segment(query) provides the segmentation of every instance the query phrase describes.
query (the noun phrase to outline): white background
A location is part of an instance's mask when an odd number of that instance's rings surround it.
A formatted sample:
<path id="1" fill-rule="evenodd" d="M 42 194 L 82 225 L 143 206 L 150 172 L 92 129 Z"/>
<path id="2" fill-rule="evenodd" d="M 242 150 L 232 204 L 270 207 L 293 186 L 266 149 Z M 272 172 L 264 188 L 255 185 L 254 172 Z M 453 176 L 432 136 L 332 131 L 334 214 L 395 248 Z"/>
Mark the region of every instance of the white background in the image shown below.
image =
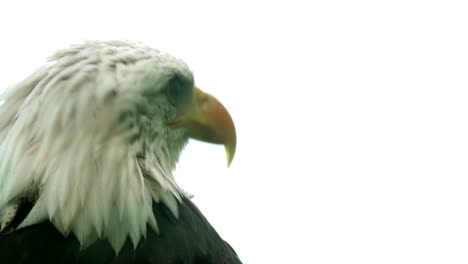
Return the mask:
<path id="1" fill-rule="evenodd" d="M 468 9 L 465 1 L 267 1 L 217 1 L 163 2 L 151 1 L 3 1 L 0 5 L 0 83 L 3 88 L 23 78 L 55 50 L 88 39 L 124 39 L 140 41 L 182 57 L 193 68 L 198 86 L 218 97 L 230 111 L 236 123 L 238 134 L 238 148 L 232 167 L 227 170 L 223 147 L 194 142 L 188 145 L 176 172 L 180 185 L 196 195 L 195 201 L 218 231 L 236 250 L 245 263 L 468 263 Z"/>

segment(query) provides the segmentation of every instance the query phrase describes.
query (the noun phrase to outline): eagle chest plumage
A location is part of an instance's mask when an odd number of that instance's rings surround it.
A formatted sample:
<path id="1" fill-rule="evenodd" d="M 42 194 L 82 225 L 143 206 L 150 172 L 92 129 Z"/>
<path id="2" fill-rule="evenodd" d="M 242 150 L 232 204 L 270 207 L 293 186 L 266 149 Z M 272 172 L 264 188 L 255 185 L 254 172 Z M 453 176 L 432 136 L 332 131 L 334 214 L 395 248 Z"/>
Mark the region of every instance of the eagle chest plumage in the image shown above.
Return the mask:
<path id="1" fill-rule="evenodd" d="M 49 59 L 48 63 L 24 80 L 9 89 L 2 95 L 0 109 L 0 232 L 0 263 L 240 263 L 236 253 L 218 234 L 177 184 L 172 173 L 181 152 L 189 138 L 225 145 L 229 164 L 235 152 L 236 138 L 234 125 L 228 112 L 217 99 L 195 87 L 192 73 L 183 61 L 142 44 L 125 42 L 88 42 L 58 52 Z"/>

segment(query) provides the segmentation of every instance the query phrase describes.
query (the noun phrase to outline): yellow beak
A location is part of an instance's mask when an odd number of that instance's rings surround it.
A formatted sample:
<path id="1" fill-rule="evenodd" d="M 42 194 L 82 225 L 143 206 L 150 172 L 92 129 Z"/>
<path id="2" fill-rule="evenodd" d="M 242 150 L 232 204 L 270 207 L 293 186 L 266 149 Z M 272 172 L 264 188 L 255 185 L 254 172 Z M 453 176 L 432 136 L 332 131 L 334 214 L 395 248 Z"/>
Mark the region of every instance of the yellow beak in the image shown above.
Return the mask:
<path id="1" fill-rule="evenodd" d="M 223 144 L 225 147 L 227 158 L 228 167 L 233 160 L 236 148 L 236 132 L 233 120 L 225 107 L 213 96 L 204 92 L 198 88 L 194 88 L 194 93 L 195 103 L 193 108 L 179 116 L 178 116 L 174 122 L 169 125 L 172 127 L 185 127 L 188 131 L 190 138 L 206 142 L 218 144 Z"/>

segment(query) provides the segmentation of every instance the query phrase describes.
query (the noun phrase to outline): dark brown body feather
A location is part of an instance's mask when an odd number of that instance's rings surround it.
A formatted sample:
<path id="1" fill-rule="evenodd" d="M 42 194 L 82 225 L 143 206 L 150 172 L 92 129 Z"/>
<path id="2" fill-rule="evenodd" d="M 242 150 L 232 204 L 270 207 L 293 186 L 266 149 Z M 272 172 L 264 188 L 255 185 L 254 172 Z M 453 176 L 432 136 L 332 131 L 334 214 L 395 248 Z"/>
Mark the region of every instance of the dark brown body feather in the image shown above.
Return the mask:
<path id="1" fill-rule="evenodd" d="M 165 205 L 154 203 L 153 208 L 158 224 L 160 232 L 156 233 L 148 226 L 148 236 L 140 242 L 135 250 L 129 238 L 117 256 L 108 242 L 104 240 L 99 240 L 84 250 L 80 250 L 80 245 L 77 239 L 72 235 L 66 238 L 49 222 L 46 222 L 11 232 L 0 233 L 0 263 L 17 264 L 37 263 L 52 264 L 128 264 L 132 263 L 147 264 L 231 264 L 241 263 L 235 252 L 217 233 L 204 217 L 195 205 L 190 200 L 186 199 L 179 206 L 180 218 L 176 219 Z M 17 216 L 21 219 L 32 205 L 25 202 Z"/>

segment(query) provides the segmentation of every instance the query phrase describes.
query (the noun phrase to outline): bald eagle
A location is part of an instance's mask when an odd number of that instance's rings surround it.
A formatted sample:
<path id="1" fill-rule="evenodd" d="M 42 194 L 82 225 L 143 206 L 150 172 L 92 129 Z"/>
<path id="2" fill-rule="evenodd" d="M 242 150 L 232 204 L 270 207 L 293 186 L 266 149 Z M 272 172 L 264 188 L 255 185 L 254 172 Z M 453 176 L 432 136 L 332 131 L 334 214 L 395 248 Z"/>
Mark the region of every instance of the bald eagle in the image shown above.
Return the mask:
<path id="1" fill-rule="evenodd" d="M 225 107 L 213 96 L 195 87 L 193 74 L 183 61 L 173 56 L 142 44 L 122 41 L 91 41 L 59 51 L 50 57 L 45 65 L 2 94 L 0 108 L 0 263 L 155 263 L 241 263 L 236 253 L 218 234 L 193 203 L 187 193 L 178 186 L 172 174 L 182 150 L 190 138 L 226 146 L 228 165 L 234 156 L 236 145 L 236 134 L 233 121 Z"/>

